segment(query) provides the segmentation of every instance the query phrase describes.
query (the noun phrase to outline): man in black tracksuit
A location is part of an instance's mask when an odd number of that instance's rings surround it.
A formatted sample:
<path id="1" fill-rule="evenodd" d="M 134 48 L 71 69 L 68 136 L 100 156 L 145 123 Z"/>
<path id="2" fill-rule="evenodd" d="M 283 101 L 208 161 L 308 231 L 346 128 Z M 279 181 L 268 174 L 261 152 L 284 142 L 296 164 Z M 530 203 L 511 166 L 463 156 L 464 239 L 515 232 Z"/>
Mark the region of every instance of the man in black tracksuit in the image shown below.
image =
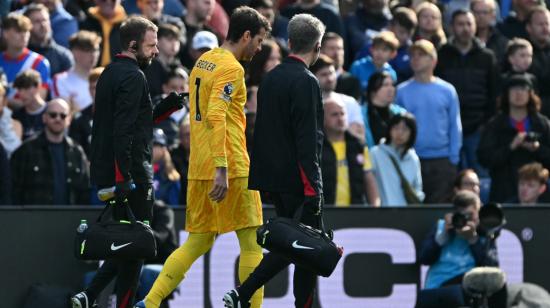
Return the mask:
<path id="1" fill-rule="evenodd" d="M 154 199 L 152 185 L 153 172 L 151 160 L 152 148 L 152 133 L 153 123 L 165 118 L 173 111 L 183 106 L 183 102 L 176 93 L 172 93 L 153 109 L 146 79 L 143 70 L 158 53 L 157 44 L 157 27 L 151 22 L 141 17 L 131 17 L 120 27 L 120 41 L 124 51 L 116 56 L 104 71 L 97 82 L 91 144 L 91 180 L 100 189 L 116 186 L 115 196 L 117 203 L 128 202 L 137 221 L 152 220 L 152 206 Z M 133 304 L 138 280 L 143 260 L 118 260 L 112 259 L 106 261 L 99 270 L 86 291 L 79 293 L 71 299 L 73 307 L 92 307 L 95 299 L 106 285 L 116 276 L 117 307 L 126 308 Z M 115 220 L 126 219 L 122 207 L 116 206 L 113 212 Z"/>
<path id="2" fill-rule="evenodd" d="M 268 196 L 275 206 L 277 215 L 292 218 L 298 207 L 304 203 L 301 222 L 316 228 L 320 228 L 322 200 L 322 180 L 320 167 L 323 138 L 323 109 L 320 89 L 317 79 L 307 68 L 318 59 L 321 40 L 325 27 L 318 19 L 308 14 L 301 14 L 293 17 L 288 26 L 291 55 L 264 77 L 258 92 L 258 110 L 254 135 L 254 146 L 252 150 L 249 183 L 249 188 L 261 191 L 264 196 Z M 270 252 L 263 259 L 256 269 L 240 287 L 227 293 L 224 298 L 227 307 L 249 307 L 248 301 L 254 292 L 287 266 L 289 262 L 278 255 Z M 311 307 L 317 276 L 304 268 L 296 267 L 294 277 L 294 293 L 296 307 Z"/>

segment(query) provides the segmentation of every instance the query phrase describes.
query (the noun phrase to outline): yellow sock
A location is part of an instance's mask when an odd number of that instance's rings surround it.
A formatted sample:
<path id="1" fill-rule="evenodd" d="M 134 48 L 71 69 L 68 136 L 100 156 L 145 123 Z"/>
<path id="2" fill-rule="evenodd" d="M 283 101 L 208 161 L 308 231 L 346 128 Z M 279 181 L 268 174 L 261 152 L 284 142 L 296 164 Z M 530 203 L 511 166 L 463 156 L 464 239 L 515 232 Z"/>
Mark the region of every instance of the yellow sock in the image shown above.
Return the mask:
<path id="1" fill-rule="evenodd" d="M 262 249 L 256 242 L 256 227 L 255 227 L 238 230 L 236 232 L 239 240 L 240 250 L 239 275 L 239 279 L 241 283 L 246 280 L 258 265 L 263 257 Z M 250 300 L 251 308 L 259 308 L 262 306 L 263 298 L 263 287 L 255 292 Z"/>
<path id="2" fill-rule="evenodd" d="M 158 308 L 164 298 L 166 298 L 179 284 L 195 260 L 206 253 L 212 247 L 216 233 L 190 233 L 185 243 L 177 249 L 169 256 L 164 265 L 162 270 L 145 299 L 146 308 Z"/>

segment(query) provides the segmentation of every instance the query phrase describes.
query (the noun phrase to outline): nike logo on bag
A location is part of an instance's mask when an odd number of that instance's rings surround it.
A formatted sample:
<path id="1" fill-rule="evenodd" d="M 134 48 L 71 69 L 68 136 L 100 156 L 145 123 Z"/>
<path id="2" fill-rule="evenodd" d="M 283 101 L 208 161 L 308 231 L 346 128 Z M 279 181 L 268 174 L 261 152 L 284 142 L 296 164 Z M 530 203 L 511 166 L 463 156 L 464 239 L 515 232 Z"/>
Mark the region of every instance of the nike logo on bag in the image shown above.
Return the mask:
<path id="1" fill-rule="evenodd" d="M 296 242 L 298 242 L 297 240 L 292 243 L 292 247 L 296 248 L 297 249 L 313 249 L 315 248 L 300 245 Z"/>
<path id="2" fill-rule="evenodd" d="M 116 246 L 114 245 L 116 244 L 112 243 L 111 248 L 112 251 L 115 251 L 127 246 L 133 243 L 131 242 L 128 243 Z"/>

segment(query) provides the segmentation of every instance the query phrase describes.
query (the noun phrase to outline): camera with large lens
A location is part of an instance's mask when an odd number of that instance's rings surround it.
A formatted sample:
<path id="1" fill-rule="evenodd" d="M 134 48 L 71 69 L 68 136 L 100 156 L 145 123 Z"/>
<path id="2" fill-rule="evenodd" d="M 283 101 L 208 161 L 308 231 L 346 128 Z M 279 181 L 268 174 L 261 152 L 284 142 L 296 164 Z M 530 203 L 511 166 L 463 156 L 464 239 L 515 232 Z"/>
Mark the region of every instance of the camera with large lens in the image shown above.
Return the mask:
<path id="1" fill-rule="evenodd" d="M 539 140 L 540 136 L 540 134 L 536 132 L 531 132 L 533 131 L 526 133 L 524 141 L 526 142 L 533 143 Z"/>
<path id="2" fill-rule="evenodd" d="M 465 213 L 457 211 L 453 213 L 451 222 L 454 229 L 461 229 L 466 225 L 469 220 L 471 220 L 471 214 L 469 213 Z"/>
<path id="3" fill-rule="evenodd" d="M 500 204 L 496 203 L 489 203 L 481 207 L 479 214 L 480 222 L 478 229 L 478 233 L 481 235 L 487 236 L 491 238 L 495 238 L 499 236 L 501 230 L 506 223 L 505 216 Z"/>

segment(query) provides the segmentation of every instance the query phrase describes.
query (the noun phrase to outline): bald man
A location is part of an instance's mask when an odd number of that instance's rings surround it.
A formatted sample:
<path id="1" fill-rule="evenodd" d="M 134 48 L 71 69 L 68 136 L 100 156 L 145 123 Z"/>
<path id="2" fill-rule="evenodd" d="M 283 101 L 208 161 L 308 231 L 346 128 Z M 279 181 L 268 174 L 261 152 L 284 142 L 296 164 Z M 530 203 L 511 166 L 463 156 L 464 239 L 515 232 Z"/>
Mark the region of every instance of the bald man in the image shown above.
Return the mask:
<path id="1" fill-rule="evenodd" d="M 378 206 L 380 202 L 374 177 L 371 171 L 371 164 L 368 149 L 360 140 L 348 131 L 348 125 L 346 117 L 346 107 L 339 96 L 330 96 L 324 99 L 324 129 L 325 137 L 322 155 L 322 172 L 324 187 L 325 204 L 332 204 L 339 207 L 345 207 L 351 204 L 364 204 L 368 201 L 369 205 Z"/>
<path id="2" fill-rule="evenodd" d="M 47 103 L 45 111 L 41 117 L 44 124 L 44 131 L 32 138 L 27 139 L 13 154 L 11 161 L 12 183 L 12 199 L 14 204 L 23 205 L 66 205 L 73 204 L 80 205 L 89 204 L 89 182 L 88 161 L 81 147 L 64 134 L 71 121 L 69 104 L 62 99 L 55 99 Z"/>

